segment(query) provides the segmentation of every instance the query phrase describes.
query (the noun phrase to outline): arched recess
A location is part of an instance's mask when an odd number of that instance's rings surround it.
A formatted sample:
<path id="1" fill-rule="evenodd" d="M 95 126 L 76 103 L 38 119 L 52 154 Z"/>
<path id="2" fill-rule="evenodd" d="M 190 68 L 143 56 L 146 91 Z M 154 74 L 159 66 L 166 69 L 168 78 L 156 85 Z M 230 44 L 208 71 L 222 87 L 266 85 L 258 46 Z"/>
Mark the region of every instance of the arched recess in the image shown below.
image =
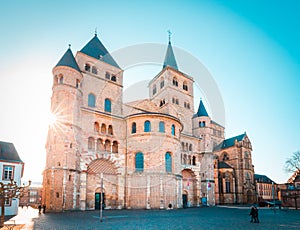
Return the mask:
<path id="1" fill-rule="evenodd" d="M 87 167 L 86 198 L 86 204 L 88 209 L 100 209 L 100 200 L 103 195 L 103 200 L 105 204 L 104 208 L 109 208 L 116 209 L 120 205 L 122 205 L 118 195 L 119 188 L 118 185 L 118 169 L 114 163 L 108 159 L 100 158 L 102 159 L 96 159 L 91 162 Z M 103 189 L 101 194 L 101 173 L 103 176 Z"/>
<path id="2" fill-rule="evenodd" d="M 183 207 L 189 207 L 196 206 L 197 204 L 197 193 L 196 178 L 195 174 L 192 170 L 188 169 L 184 169 L 183 171 L 182 169 L 182 186 L 183 202 L 184 202 L 186 198 L 186 203 L 183 203 Z"/>

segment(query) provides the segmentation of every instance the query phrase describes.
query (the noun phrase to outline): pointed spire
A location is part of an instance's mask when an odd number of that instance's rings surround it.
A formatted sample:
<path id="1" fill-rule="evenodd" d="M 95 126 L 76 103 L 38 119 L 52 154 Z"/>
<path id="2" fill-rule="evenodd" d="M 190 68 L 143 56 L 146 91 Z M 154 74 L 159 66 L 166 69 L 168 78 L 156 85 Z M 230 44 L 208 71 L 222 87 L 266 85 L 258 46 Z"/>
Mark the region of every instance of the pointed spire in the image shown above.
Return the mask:
<path id="1" fill-rule="evenodd" d="M 202 101 L 202 99 L 200 99 L 200 102 L 199 107 L 197 112 L 194 116 L 194 117 L 198 117 L 205 116 L 209 117 L 209 116 Z"/>
<path id="2" fill-rule="evenodd" d="M 177 64 L 176 61 L 173 50 L 171 43 L 171 33 L 172 32 L 168 31 L 169 37 L 169 41 L 167 50 L 166 55 L 164 61 L 163 68 L 166 68 L 164 67 L 169 66 L 177 70 L 178 70 Z"/>
<path id="3" fill-rule="evenodd" d="M 95 36 L 79 51 L 89 56 L 100 60 L 118 68 L 120 68 L 113 58 L 101 42 L 98 38 L 97 35 L 97 31 L 95 31 Z"/>
<path id="4" fill-rule="evenodd" d="M 72 68 L 80 72 L 80 70 L 76 61 L 70 48 L 71 46 L 69 43 L 69 47 L 68 49 L 57 64 L 55 65 L 58 66 L 67 66 Z"/>

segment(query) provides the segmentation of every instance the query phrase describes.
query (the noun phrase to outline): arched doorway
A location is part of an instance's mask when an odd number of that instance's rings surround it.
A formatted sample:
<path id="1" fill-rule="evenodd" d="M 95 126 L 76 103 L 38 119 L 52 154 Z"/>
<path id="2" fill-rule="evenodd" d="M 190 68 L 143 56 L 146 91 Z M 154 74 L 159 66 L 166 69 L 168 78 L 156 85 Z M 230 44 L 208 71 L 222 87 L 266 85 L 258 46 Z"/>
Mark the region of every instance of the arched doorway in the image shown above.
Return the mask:
<path id="1" fill-rule="evenodd" d="M 100 210 L 101 204 L 101 198 L 102 200 L 102 208 L 104 209 L 106 206 L 105 194 L 105 190 L 102 188 L 100 187 L 96 189 L 95 194 L 95 210 Z"/>
<path id="2" fill-rule="evenodd" d="M 115 209 L 122 205 L 122 201 L 120 201 L 124 199 L 119 199 L 118 195 L 119 187 L 118 182 L 117 169 L 113 163 L 107 159 L 101 158 L 102 159 L 97 159 L 93 161 L 88 165 L 87 170 L 87 182 L 86 188 L 87 186 L 86 199 L 86 204 L 88 209 L 100 209 L 100 202 L 102 199 L 103 207 L 110 209 Z M 104 183 L 101 186 L 101 181 Z"/>
<path id="3" fill-rule="evenodd" d="M 183 204 L 182 202 L 183 207 L 189 207 L 196 206 L 197 204 L 197 194 L 196 177 L 193 171 L 189 169 L 185 169 L 183 170 L 182 171 L 182 198 Z"/>
<path id="4" fill-rule="evenodd" d="M 249 204 L 253 203 L 253 194 L 251 190 L 248 190 L 247 193 L 247 204 Z"/>

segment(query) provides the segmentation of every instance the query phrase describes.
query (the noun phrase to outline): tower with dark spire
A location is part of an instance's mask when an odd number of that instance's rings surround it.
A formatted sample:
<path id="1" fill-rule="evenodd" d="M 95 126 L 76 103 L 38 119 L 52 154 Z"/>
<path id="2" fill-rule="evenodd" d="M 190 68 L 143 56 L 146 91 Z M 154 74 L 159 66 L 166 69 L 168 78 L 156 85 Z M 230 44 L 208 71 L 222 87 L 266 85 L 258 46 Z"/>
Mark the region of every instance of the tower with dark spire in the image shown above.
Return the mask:
<path id="1" fill-rule="evenodd" d="M 183 132 L 188 134 L 192 134 L 192 124 L 191 120 L 194 113 L 193 102 L 193 78 L 182 72 L 178 68 L 178 67 L 171 42 L 170 31 L 169 33 L 169 39 L 164 60 L 163 64 L 163 68 L 157 76 L 150 81 L 149 86 L 150 93 L 149 91 L 150 98 L 159 108 L 160 106 L 162 112 L 167 113 L 179 118 L 182 123 L 184 128 Z"/>

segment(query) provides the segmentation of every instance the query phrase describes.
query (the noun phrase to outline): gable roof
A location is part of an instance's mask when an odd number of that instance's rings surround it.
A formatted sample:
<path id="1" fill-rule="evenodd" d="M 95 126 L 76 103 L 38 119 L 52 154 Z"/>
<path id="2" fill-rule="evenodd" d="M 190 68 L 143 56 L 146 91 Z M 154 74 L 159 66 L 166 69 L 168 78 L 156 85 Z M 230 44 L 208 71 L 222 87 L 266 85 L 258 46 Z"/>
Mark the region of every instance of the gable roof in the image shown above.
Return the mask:
<path id="1" fill-rule="evenodd" d="M 232 170 L 232 167 L 223 161 L 219 162 L 218 161 L 218 166 L 219 170 L 221 168 L 231 168 Z"/>
<path id="2" fill-rule="evenodd" d="M 119 65 L 116 62 L 104 46 L 98 38 L 96 33 L 95 36 L 79 51 L 89 56 L 102 61 L 106 63 L 116 67 L 120 69 Z"/>
<path id="3" fill-rule="evenodd" d="M 271 182 L 276 183 L 265 175 L 255 174 L 254 173 L 254 177 L 257 182 L 262 183 L 266 183 L 271 184 L 273 183 Z"/>
<path id="4" fill-rule="evenodd" d="M 80 72 L 80 70 L 76 61 L 70 48 L 68 48 L 68 49 L 57 64 L 55 65 L 58 66 L 67 66 L 72 68 Z"/>
<path id="5" fill-rule="evenodd" d="M 205 107 L 202 101 L 202 99 L 200 99 L 200 101 L 197 113 L 193 116 L 193 118 L 198 117 L 205 116 L 209 117 Z"/>
<path id="6" fill-rule="evenodd" d="M 214 151 L 227 148 L 231 147 L 235 145 L 235 139 L 238 142 L 242 141 L 246 135 L 246 133 L 240 135 L 227 139 L 226 139 L 214 148 Z"/>
<path id="7" fill-rule="evenodd" d="M 172 46 L 170 41 L 169 41 L 165 57 L 163 66 L 163 70 L 166 66 L 169 66 L 177 70 L 178 70 L 178 68 L 175 57 Z"/>
<path id="8" fill-rule="evenodd" d="M 18 162 L 23 163 L 23 162 L 20 158 L 13 144 L 12 143 L 4 142 L 0 141 L 0 160 L 1 160 L 9 162 Z"/>

